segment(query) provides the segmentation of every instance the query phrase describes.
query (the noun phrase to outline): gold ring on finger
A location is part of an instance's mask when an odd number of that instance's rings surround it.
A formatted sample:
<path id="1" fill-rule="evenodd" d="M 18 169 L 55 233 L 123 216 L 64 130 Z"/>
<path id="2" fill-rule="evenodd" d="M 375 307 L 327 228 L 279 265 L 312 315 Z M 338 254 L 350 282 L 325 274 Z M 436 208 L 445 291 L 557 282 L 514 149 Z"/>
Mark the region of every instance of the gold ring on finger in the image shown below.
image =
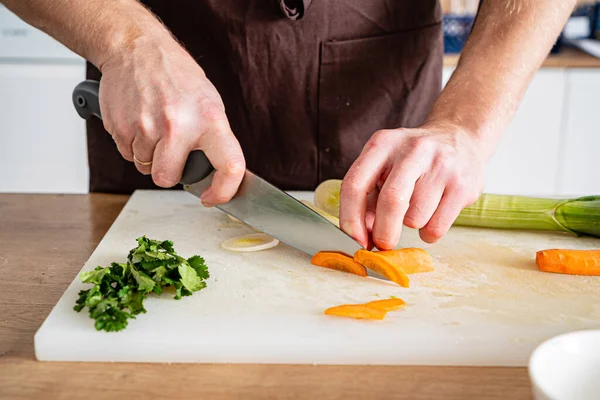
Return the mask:
<path id="1" fill-rule="evenodd" d="M 152 160 L 147 162 L 144 162 L 137 159 L 135 155 L 133 157 L 135 162 L 139 164 L 144 166 L 148 166 L 152 164 L 153 162 Z"/>

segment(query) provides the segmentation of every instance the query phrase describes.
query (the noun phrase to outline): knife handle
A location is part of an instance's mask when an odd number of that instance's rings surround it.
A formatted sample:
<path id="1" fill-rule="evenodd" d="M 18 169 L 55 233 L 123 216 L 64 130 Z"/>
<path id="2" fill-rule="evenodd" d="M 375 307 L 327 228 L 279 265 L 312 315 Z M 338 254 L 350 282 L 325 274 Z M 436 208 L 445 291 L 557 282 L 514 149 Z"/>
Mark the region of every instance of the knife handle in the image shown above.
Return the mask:
<path id="1" fill-rule="evenodd" d="M 72 95 L 72 99 L 75 109 L 82 118 L 87 120 L 93 116 L 102 119 L 99 103 L 99 81 L 87 80 L 78 84 L 75 88 Z M 204 152 L 199 150 L 193 150 L 188 156 L 180 183 L 184 185 L 190 185 L 200 181 L 209 176 L 214 169 Z"/>

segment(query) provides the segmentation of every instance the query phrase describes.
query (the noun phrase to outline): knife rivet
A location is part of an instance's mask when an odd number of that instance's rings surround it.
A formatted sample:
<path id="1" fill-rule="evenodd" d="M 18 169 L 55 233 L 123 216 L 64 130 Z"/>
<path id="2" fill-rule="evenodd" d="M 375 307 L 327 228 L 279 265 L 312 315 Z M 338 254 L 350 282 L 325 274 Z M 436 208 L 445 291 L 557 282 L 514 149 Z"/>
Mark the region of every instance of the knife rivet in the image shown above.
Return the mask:
<path id="1" fill-rule="evenodd" d="M 86 101 L 84 97 L 80 95 L 76 97 L 76 102 L 79 107 L 84 107 L 86 105 Z"/>

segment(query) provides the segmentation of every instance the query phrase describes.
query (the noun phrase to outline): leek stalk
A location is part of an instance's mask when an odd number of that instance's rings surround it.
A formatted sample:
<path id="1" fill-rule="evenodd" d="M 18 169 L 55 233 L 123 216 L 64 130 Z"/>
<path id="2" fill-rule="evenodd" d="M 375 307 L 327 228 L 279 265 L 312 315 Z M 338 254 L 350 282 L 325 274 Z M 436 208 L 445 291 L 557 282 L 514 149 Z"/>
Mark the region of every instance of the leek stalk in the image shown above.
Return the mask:
<path id="1" fill-rule="evenodd" d="M 483 194 L 474 205 L 464 208 L 453 225 L 508 229 L 537 230 L 570 232 L 576 235 L 587 235 L 600 237 L 600 196 L 591 196 L 569 199 L 555 199 L 489 194 Z"/>

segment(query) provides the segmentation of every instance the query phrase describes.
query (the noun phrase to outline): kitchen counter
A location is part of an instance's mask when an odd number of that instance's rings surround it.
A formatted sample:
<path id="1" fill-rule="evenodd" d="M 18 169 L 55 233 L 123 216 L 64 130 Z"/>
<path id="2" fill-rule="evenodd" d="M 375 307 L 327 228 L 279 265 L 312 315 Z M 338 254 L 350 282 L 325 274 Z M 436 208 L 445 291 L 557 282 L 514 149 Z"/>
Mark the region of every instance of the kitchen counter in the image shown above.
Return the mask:
<path id="1" fill-rule="evenodd" d="M 544 68 L 600 68 L 600 59 L 592 56 L 580 50 L 572 48 L 564 48 L 560 53 L 551 55 L 545 60 L 542 66 Z M 453 67 L 457 65 L 459 57 L 459 55 L 444 54 L 443 63 L 444 67 Z"/>
<path id="2" fill-rule="evenodd" d="M 33 335 L 81 268 L 114 220 L 127 200 L 127 196 L 95 194 L 89 195 L 0 195 L 0 398 L 125 398 L 129 399 L 159 397 L 195 398 L 232 399 L 243 397 L 248 399 L 279 398 L 359 399 L 368 398 L 425 399 L 439 398 L 450 399 L 530 399 L 531 392 L 526 368 L 401 367 L 337 366 L 149 364 L 59 363 L 44 363 L 34 360 Z"/>

